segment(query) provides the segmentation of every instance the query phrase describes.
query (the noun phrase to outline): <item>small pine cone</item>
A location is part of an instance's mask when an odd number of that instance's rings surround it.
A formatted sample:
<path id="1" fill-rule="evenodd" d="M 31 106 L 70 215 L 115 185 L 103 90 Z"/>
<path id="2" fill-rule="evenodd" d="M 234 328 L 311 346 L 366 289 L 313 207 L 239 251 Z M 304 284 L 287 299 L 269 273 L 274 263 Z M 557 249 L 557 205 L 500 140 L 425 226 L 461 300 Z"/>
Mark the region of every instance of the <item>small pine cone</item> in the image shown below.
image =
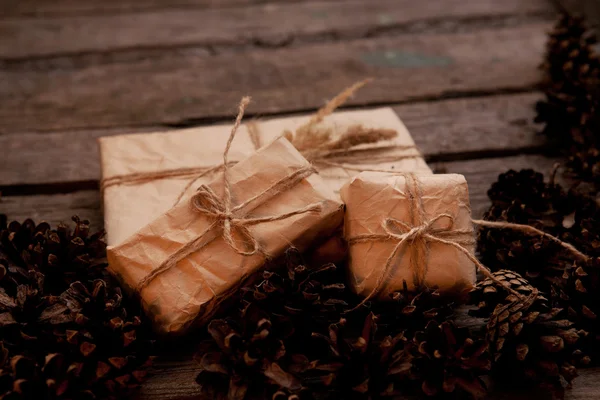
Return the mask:
<path id="1" fill-rule="evenodd" d="M 451 320 L 438 324 L 432 321 L 426 325 L 424 330 L 416 332 L 411 342 L 407 343 L 405 350 L 410 356 L 410 368 L 404 372 L 410 379 L 420 382 L 421 389 L 426 395 L 433 396 L 438 394 L 462 391 L 469 394 L 474 398 L 484 398 L 487 392 L 485 385 L 479 376 L 489 373 L 491 365 L 488 343 L 484 340 L 472 340 L 467 328 L 458 328 Z"/>
<path id="2" fill-rule="evenodd" d="M 495 310 L 498 305 L 506 304 L 507 300 L 507 294 L 506 290 L 490 279 L 483 279 L 473 288 L 469 294 L 470 298 L 469 303 L 477 306 L 477 309 L 469 312 L 474 316 L 489 316 Z M 493 274 L 503 285 L 507 286 L 523 295 L 528 297 L 536 290 L 528 281 L 515 272 L 508 270 L 499 270 Z M 507 301 L 514 300 L 514 299 L 512 297 Z"/>
<path id="3" fill-rule="evenodd" d="M 593 355 L 593 359 L 587 357 L 582 360 L 583 365 L 592 361 L 596 362 L 597 356 L 600 352 L 600 322 L 598 317 L 600 310 L 596 297 L 600 275 L 600 258 L 595 257 L 585 262 L 575 263 L 565 268 L 561 276 L 553 279 L 552 284 L 551 299 L 556 306 L 563 308 L 567 311 L 568 318 L 574 322 L 577 326 L 590 333 L 582 338 L 581 347 L 589 354 Z"/>
<path id="4" fill-rule="evenodd" d="M 307 267 L 297 249 L 290 249 L 279 263 L 273 266 L 279 272 L 274 272 L 269 268 L 258 275 L 258 283 L 249 285 L 241 289 L 241 296 L 239 300 L 239 311 L 225 320 L 217 319 L 209 323 L 208 330 L 212 338 L 207 344 L 207 349 L 197 355 L 202 369 L 196 380 L 205 395 L 215 398 L 225 398 L 233 392 L 240 398 L 296 398 L 303 395 L 302 375 L 315 382 L 322 380 L 321 370 L 315 370 L 312 360 L 319 356 L 318 350 L 308 345 L 314 328 L 321 327 L 327 329 L 334 317 L 338 319 L 341 311 L 347 304 L 345 298 L 349 295 L 341 281 L 341 273 L 332 263 L 316 268 Z"/>
<path id="5" fill-rule="evenodd" d="M 512 379 L 525 377 L 544 383 L 559 385 L 561 375 L 569 384 L 577 375 L 575 365 L 580 363 L 584 357 L 578 347 L 581 337 L 588 333 L 573 328 L 573 323 L 564 317 L 564 310 L 549 307 L 546 299 L 534 288 L 524 300 L 510 293 L 503 302 L 499 301 L 489 317 L 487 327 L 487 339 L 494 357 L 495 369 L 502 376 L 510 375 Z M 529 291 L 528 284 L 522 277 L 516 276 L 514 285 L 524 286 L 523 292 Z M 506 271 L 494 274 L 499 279 L 506 278 Z M 482 288 L 489 287 L 487 283 L 480 286 Z M 482 308 L 488 310 L 487 306 Z"/>
<path id="6" fill-rule="evenodd" d="M 0 263 L 10 264 L 14 271 L 24 275 L 29 271 L 33 270 L 45 275 L 44 292 L 56 295 L 67 289 L 70 283 L 80 280 L 84 281 L 104 277 L 106 273 L 104 230 L 90 235 L 89 221 L 80 219 L 74 215 L 75 228 L 71 229 L 68 225 L 60 224 L 53 230 L 48 223 L 43 222 L 36 225 L 33 220 L 28 219 L 21 223 L 13 221 L 0 231 Z"/>
<path id="7" fill-rule="evenodd" d="M 282 369 L 281 364 L 286 353 L 284 343 L 274 334 L 270 320 L 262 319 L 255 324 L 246 323 L 244 328 L 238 328 L 232 321 L 220 320 L 212 320 L 208 327 L 209 332 L 219 349 L 215 351 L 209 351 L 198 355 L 201 371 L 196 380 L 201 387 L 203 394 L 218 398 L 226 395 L 230 398 L 244 399 L 247 393 L 254 393 L 272 394 L 282 389 L 297 393 L 302 387 L 298 379 Z"/>
<path id="8" fill-rule="evenodd" d="M 498 180 L 488 192 L 492 205 L 484 217 L 488 221 L 503 221 L 534 226 L 571 244 L 584 253 L 591 256 L 600 256 L 600 225 L 597 221 L 600 209 L 595 199 L 596 191 L 589 185 L 580 184 L 567 191 L 552 182 L 544 183 L 542 175 L 529 170 L 524 170 L 519 172 L 511 171 L 500 175 Z M 537 287 L 546 293 L 550 293 L 553 279 L 560 276 L 565 267 L 571 265 L 576 258 L 555 242 L 539 235 L 526 234 L 508 229 L 480 228 L 478 235 L 478 250 L 484 263 L 493 270 L 510 269 L 517 272 L 529 280 Z"/>
<path id="9" fill-rule="evenodd" d="M 242 288 L 242 319 L 257 313 L 262 316 L 278 315 L 276 330 L 285 336 L 304 329 L 306 325 L 305 320 L 310 319 L 314 322 L 326 327 L 338 319 L 341 311 L 347 308 L 350 296 L 343 281 L 343 272 L 333 264 L 327 264 L 316 267 L 311 267 L 305 264 L 303 259 L 297 249 L 292 248 L 287 251 L 283 259 L 284 268 L 278 268 L 268 269 L 264 271 L 258 284 Z M 304 334 L 310 336 L 310 331 L 305 331 Z"/>

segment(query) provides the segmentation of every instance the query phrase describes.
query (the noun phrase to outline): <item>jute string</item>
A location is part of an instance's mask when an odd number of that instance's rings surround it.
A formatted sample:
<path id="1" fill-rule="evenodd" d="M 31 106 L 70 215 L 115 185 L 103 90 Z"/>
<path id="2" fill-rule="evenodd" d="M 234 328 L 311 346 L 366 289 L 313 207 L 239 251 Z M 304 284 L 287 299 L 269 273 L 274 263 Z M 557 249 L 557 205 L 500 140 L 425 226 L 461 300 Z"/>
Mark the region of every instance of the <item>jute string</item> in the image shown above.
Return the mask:
<path id="1" fill-rule="evenodd" d="M 375 283 L 373 290 L 355 307 L 347 312 L 358 309 L 374 297 L 378 295 L 385 286 L 392 272 L 397 256 L 405 246 L 409 246 L 412 273 L 415 287 L 421 287 L 424 282 L 428 267 L 429 252 L 431 243 L 441 243 L 455 248 L 467 257 L 483 275 L 515 296 L 521 301 L 527 301 L 526 297 L 495 277 L 492 272 L 479 261 L 465 246 L 475 244 L 472 230 L 461 230 L 453 229 L 454 217 L 448 213 L 441 213 L 430 218 L 426 214 L 423 206 L 421 188 L 418 177 L 413 174 L 399 173 L 406 179 L 406 186 L 405 190 L 409 205 L 409 222 L 401 221 L 390 216 L 382 221 L 383 234 L 365 234 L 352 237 L 347 241 L 350 245 L 363 242 L 382 241 L 392 241 L 396 243 Z M 578 250 L 572 245 L 529 225 L 479 220 L 471 220 L 475 224 L 495 229 L 510 229 L 520 231 L 527 234 L 539 234 L 555 242 L 570 252 L 576 257 L 587 261 L 589 257 Z M 443 228 L 436 227 L 435 223 L 443 219 L 448 220 L 448 225 Z"/>
<path id="2" fill-rule="evenodd" d="M 586 261 L 590 259 L 590 257 L 580 251 L 572 245 L 563 241 L 556 237 L 532 226 L 528 225 L 512 223 L 500 221 L 472 220 L 473 223 L 480 226 L 497 229 L 509 229 L 519 231 L 525 234 L 535 234 L 540 235 L 556 243 L 572 254 L 572 255 L 581 260 Z"/>
<path id="3" fill-rule="evenodd" d="M 229 174 L 230 163 L 228 159 L 228 154 L 233 140 L 241 122 L 246 107 L 250 101 L 249 97 L 244 97 L 240 103 L 237 117 L 229 137 L 223 156 L 223 182 L 224 192 L 223 199 L 220 199 L 208 185 L 202 185 L 190 200 L 190 206 L 195 212 L 210 217 L 214 220 L 206 230 L 171 255 L 149 274 L 140 281 L 137 288 L 138 292 L 142 290 L 159 275 L 174 267 L 181 261 L 206 246 L 213 239 L 207 239 L 209 233 L 219 232 L 227 244 L 238 254 L 245 256 L 250 256 L 260 253 L 268 257 L 249 229 L 250 226 L 262 223 L 282 220 L 293 216 L 310 212 L 317 212 L 322 210 L 322 205 L 318 203 L 311 204 L 299 209 L 277 215 L 262 217 L 247 217 L 247 208 L 253 204 L 264 201 L 290 189 L 299 183 L 305 178 L 316 172 L 312 166 L 300 168 L 279 180 L 260 193 L 235 206 L 232 203 L 231 184 Z M 246 248 L 239 246 L 234 238 L 234 232 L 241 238 Z"/>

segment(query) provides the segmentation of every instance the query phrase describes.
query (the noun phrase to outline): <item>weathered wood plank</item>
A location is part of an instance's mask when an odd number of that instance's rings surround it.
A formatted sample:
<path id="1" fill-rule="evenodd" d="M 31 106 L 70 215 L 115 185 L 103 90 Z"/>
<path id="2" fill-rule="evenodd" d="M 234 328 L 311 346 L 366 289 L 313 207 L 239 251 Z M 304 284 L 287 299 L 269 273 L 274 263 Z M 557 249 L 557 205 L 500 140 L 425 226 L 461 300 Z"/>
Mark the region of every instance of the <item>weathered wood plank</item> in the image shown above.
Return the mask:
<path id="1" fill-rule="evenodd" d="M 534 133 L 539 129 L 533 123 L 534 113 L 533 104 L 542 97 L 540 93 L 532 93 L 448 100 L 401 105 L 393 108 L 407 126 L 422 153 L 430 160 L 457 158 L 463 156 L 475 156 L 505 154 L 528 149 L 540 149 L 544 144 L 544 139 Z M 5 154 L 0 160 L 0 191 L 10 192 L 9 185 L 79 184 L 83 181 L 97 181 L 100 177 L 99 157 L 96 142 L 98 137 L 125 133 L 129 130 L 108 130 L 13 134 L 0 135 L 0 148 L 5 149 Z M 161 129 L 145 128 L 147 132 Z"/>
<path id="2" fill-rule="evenodd" d="M 0 213 L 5 214 L 11 219 L 20 221 L 28 218 L 32 218 L 36 221 L 46 221 L 52 224 L 56 224 L 60 222 L 70 223 L 72 215 L 77 215 L 84 219 L 89 219 L 93 230 L 98 230 L 103 228 L 103 220 L 101 206 L 101 197 L 99 191 L 83 191 L 74 193 L 54 195 L 20 196 L 17 197 L 7 196 L 0 197 Z"/>
<path id="3" fill-rule="evenodd" d="M 368 2 L 353 0 L 343 4 L 318 2 L 270 4 L 226 9 L 208 9 L 164 10 L 112 15 L 96 15 L 34 19 L 0 20 L 0 58 L 9 59 L 145 48 L 167 48 L 177 46 L 209 46 L 256 44 L 270 46 L 277 46 L 283 43 L 300 42 L 324 37 L 357 38 L 371 35 L 377 32 L 414 27 L 429 22 L 446 22 L 453 20 L 470 20 L 529 15 L 554 15 L 554 9 L 547 0 L 507 0 L 500 2 L 493 0 L 431 0 L 427 2 L 415 2 L 411 0 L 373 0 Z"/>
<path id="4" fill-rule="evenodd" d="M 3 0 L 0 4 L 0 16 L 6 18 L 12 17 L 33 16 L 43 17 L 67 15 L 77 15 L 127 13 L 146 10 L 161 9 L 192 8 L 219 8 L 270 3 L 283 3 L 300 2 L 304 0 L 88 0 L 84 1 L 78 0 Z M 336 0 L 320 0 L 324 1 L 338 1 Z"/>
<path id="5" fill-rule="evenodd" d="M 0 132 L 145 125 L 156 123 L 178 123 L 210 117 L 230 117 L 241 95 L 250 94 L 255 98 L 248 111 L 253 114 L 290 112 L 317 108 L 333 93 L 369 75 L 378 79 L 361 91 L 361 95 L 350 101 L 349 105 L 381 104 L 465 94 L 505 91 L 520 91 L 534 87 L 541 77 L 537 66 L 544 50 L 546 22 L 517 27 L 442 35 L 411 35 L 315 45 L 272 51 L 261 50 L 210 57 L 195 54 L 193 49 L 161 52 L 156 59 L 143 59 L 50 70 L 9 66 L 0 71 Z"/>

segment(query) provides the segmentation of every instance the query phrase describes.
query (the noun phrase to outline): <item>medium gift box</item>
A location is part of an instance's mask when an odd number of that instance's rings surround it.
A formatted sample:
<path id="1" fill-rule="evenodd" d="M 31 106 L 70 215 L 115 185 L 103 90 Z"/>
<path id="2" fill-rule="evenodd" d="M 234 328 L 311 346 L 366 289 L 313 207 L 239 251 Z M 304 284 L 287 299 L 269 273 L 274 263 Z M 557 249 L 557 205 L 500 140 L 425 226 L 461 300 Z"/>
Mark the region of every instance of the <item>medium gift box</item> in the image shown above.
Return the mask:
<path id="1" fill-rule="evenodd" d="M 405 287 L 412 291 L 425 287 L 434 288 L 446 293 L 456 293 L 472 287 L 476 279 L 476 270 L 470 256 L 474 251 L 474 232 L 472 224 L 467 182 L 462 175 L 454 174 L 418 175 L 409 173 L 389 174 L 370 172 L 363 172 L 349 181 L 342 189 L 341 195 L 346 207 L 344 234 L 349 244 L 349 271 L 351 284 L 356 292 L 364 297 L 386 299 L 394 291 L 401 290 Z"/>
<path id="2" fill-rule="evenodd" d="M 146 313 L 150 316 L 159 332 L 167 334 L 180 334 L 192 327 L 203 323 L 219 309 L 219 305 L 244 284 L 248 277 L 262 267 L 267 259 L 276 257 L 291 245 L 303 250 L 319 239 L 329 237 L 343 221 L 343 206 L 307 160 L 285 138 L 281 137 L 244 159 L 222 171 L 209 184 L 201 184 L 198 190 L 118 244 L 108 248 L 109 268 L 127 288 L 138 293 Z M 164 198 L 151 192 L 150 197 L 160 203 Z M 181 185 L 166 185 L 172 191 L 181 190 Z M 164 190 L 164 182 L 161 186 L 143 191 Z M 118 232 L 111 240 L 120 239 L 123 233 Z M 128 210 L 136 205 L 132 198 Z"/>

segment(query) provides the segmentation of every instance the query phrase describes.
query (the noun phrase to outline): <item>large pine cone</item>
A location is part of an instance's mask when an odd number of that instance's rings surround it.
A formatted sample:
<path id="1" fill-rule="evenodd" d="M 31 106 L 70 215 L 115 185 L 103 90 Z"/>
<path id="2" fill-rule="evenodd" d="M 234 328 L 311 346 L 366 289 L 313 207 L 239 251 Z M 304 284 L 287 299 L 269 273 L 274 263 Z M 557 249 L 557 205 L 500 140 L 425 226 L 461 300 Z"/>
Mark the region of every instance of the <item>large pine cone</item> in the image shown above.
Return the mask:
<path id="1" fill-rule="evenodd" d="M 592 46 L 597 41 L 581 18 L 575 18 L 564 14 L 551 33 L 547 45 L 546 60 L 542 67 L 545 73 L 545 79 L 543 84 L 546 100 L 538 102 L 536 121 L 545 123 L 544 133 L 561 145 L 570 154 L 570 166 L 582 179 L 600 182 L 600 153 L 599 149 L 600 141 L 597 134 L 600 127 L 600 93 L 598 86 L 600 75 L 600 61 Z"/>

